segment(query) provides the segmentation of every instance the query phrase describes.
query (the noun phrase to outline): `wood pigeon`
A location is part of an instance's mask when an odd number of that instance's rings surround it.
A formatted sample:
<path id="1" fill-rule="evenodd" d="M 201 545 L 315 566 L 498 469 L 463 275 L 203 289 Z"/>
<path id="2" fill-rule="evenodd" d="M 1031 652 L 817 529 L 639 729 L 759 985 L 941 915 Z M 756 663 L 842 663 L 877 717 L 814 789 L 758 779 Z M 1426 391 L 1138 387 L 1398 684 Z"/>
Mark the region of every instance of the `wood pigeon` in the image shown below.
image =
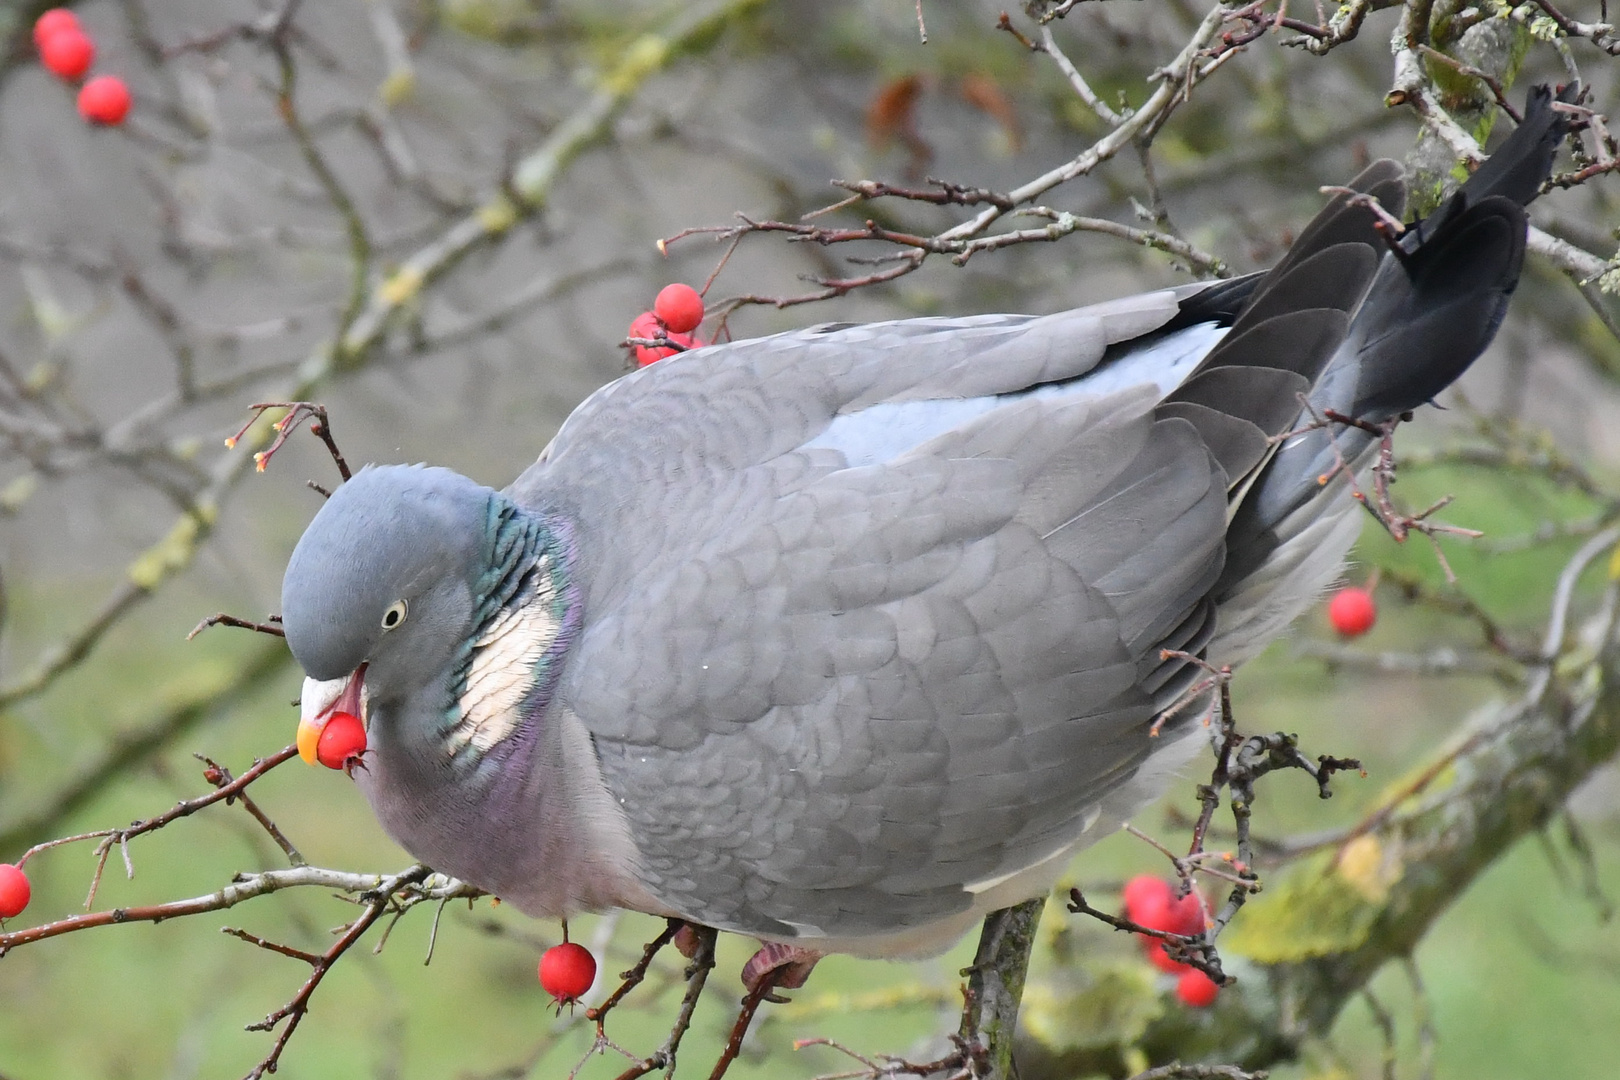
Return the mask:
<path id="1" fill-rule="evenodd" d="M 1300 431 L 1329 409 L 1375 425 L 1424 404 L 1461 374 L 1491 341 L 1521 271 L 1527 215 L 1567 126 L 1548 89 L 1534 90 L 1524 123 L 1435 215 L 1397 235 L 1367 205 L 1401 214 L 1405 184 L 1395 162 L 1378 161 L 1328 204 L 1271 272 L 1141 294 L 1064 312 L 832 325 L 697 349 L 627 375 L 595 392 L 571 415 L 535 464 L 500 492 L 440 467 L 369 466 L 331 495 L 295 548 L 284 578 L 285 639 L 304 670 L 303 723 L 312 730 L 340 710 L 365 718 L 370 747 L 355 777 L 387 831 L 415 856 L 541 917 L 618 906 L 741 933 L 815 954 L 918 956 L 942 951 L 985 914 L 1048 890 L 1072 855 L 1160 794 L 1201 744 L 1198 708 L 1179 709 L 1156 737 L 1150 729 L 1203 673 L 1168 649 L 1228 665 L 1255 655 L 1333 582 L 1364 518 L 1336 461 L 1365 466 L 1376 436 L 1351 425 Z"/>

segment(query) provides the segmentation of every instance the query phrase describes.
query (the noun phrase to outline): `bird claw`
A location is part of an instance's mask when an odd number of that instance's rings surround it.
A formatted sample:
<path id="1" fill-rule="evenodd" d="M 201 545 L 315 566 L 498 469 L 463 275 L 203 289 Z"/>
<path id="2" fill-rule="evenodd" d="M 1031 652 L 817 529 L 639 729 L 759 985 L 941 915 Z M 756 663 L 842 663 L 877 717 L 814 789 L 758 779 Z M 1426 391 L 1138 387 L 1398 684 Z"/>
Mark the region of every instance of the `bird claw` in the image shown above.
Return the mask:
<path id="1" fill-rule="evenodd" d="M 702 944 L 699 929 L 696 925 L 689 923 L 683 923 L 673 939 L 674 947 L 688 960 L 695 959 Z"/>
<path id="2" fill-rule="evenodd" d="M 823 954 L 815 950 L 783 943 L 772 942 L 764 944 L 744 965 L 741 976 L 745 988 L 749 994 L 759 994 L 763 1000 L 779 1004 L 788 1000 L 775 994 L 774 990 L 802 988 Z"/>

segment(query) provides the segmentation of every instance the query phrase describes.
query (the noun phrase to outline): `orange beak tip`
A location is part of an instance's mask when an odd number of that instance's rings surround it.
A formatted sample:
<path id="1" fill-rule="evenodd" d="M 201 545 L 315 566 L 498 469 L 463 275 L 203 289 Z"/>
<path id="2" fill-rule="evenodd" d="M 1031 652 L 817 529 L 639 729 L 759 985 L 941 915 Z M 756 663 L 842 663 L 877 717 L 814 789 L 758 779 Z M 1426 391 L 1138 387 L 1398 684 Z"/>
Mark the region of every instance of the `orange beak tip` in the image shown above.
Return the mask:
<path id="1" fill-rule="evenodd" d="M 317 748 L 324 724 L 315 720 L 301 720 L 298 727 L 296 742 L 300 756 L 307 764 L 314 765 L 317 761 Z"/>

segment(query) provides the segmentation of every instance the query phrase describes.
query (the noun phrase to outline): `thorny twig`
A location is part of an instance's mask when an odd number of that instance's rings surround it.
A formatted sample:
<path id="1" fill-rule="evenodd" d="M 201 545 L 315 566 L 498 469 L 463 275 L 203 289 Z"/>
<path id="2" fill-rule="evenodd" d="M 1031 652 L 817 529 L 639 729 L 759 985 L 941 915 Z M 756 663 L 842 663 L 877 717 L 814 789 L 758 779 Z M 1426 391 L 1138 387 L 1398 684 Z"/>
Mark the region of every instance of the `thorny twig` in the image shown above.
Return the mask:
<path id="1" fill-rule="evenodd" d="M 362 913 L 344 928 L 339 937 L 325 952 L 317 955 L 276 945 L 238 931 L 235 935 L 260 947 L 303 960 L 311 965 L 311 973 L 286 1004 L 269 1014 L 261 1021 L 246 1026 L 248 1031 L 272 1031 L 285 1022 L 265 1057 L 245 1075 L 244 1080 L 257 1080 L 268 1072 L 275 1072 L 281 1055 L 308 1010 L 312 996 L 334 964 L 395 902 L 396 895 L 403 889 L 420 884 L 431 872 L 427 867 L 419 865 L 386 880 L 375 889 L 361 895 Z"/>
<path id="2" fill-rule="evenodd" d="M 295 847 L 245 790 L 266 773 L 296 755 L 296 747 L 288 747 L 253 764 L 242 776 L 233 778 L 225 767 L 204 757 L 204 777 L 216 790 L 124 828 L 94 831 L 37 844 L 16 860 L 19 867 L 41 852 L 74 842 L 100 838 L 95 854 L 97 862 L 85 907 L 92 905 L 105 863 L 114 845 L 122 849 L 130 876 L 134 876 L 127 845 L 132 838 L 161 828 L 218 802 L 239 801 L 277 843 L 293 865 L 289 869 L 237 875 L 229 885 L 211 894 L 189 899 L 71 916 L 17 931 L 0 932 L 0 957 L 14 947 L 101 926 L 143 922 L 156 923 L 186 916 L 228 909 L 249 899 L 291 887 L 314 886 L 359 894 L 363 912 L 344 927 L 337 941 L 322 954 L 311 953 L 233 928 L 224 931 L 263 949 L 308 962 L 314 970 L 287 1003 L 247 1030 L 273 1030 L 285 1021 L 269 1052 L 246 1076 L 252 1080 L 272 1071 L 307 1010 L 311 997 L 337 960 L 386 912 L 400 914 L 421 902 L 482 895 L 477 890 L 452 880 L 429 886 L 430 869 L 419 864 L 392 876 L 363 875 L 309 866 Z"/>
<path id="3" fill-rule="evenodd" d="M 248 406 L 255 415 L 232 436 L 225 440 L 227 448 L 234 448 L 266 411 L 272 409 L 287 409 L 286 414 L 272 424 L 276 434 L 269 446 L 253 455 L 256 471 L 264 472 L 272 457 L 304 419 L 310 419 L 310 432 L 323 441 L 344 482 L 352 478 L 352 474 L 331 433 L 329 415 L 324 405 L 305 401 L 287 402 L 261 402 Z"/>
<path id="4" fill-rule="evenodd" d="M 1401 422 L 1411 417 L 1404 413 L 1380 424 L 1375 424 L 1328 409 L 1319 411 L 1302 395 L 1301 404 L 1312 418 L 1311 422 L 1285 434 L 1283 440 L 1311 430 L 1325 430 L 1335 457 L 1335 466 L 1318 478 L 1318 484 L 1325 485 L 1341 474 L 1345 477 L 1351 496 L 1364 506 L 1397 543 L 1404 542 L 1412 531 L 1420 532 L 1428 540 L 1448 581 L 1455 585 L 1456 576 L 1438 541 L 1440 534 L 1477 538 L 1484 535 L 1481 531 L 1430 521 L 1431 516 L 1451 503 L 1455 496 L 1447 495 L 1416 514 L 1408 514 L 1396 506 L 1390 493 L 1397 469 L 1393 443 L 1394 432 Z M 1377 438 L 1376 456 L 1369 470 L 1374 481 L 1371 495 L 1361 489 L 1357 476 L 1358 468 L 1342 451 L 1335 433 L 1337 427 L 1357 428 Z"/>
<path id="5" fill-rule="evenodd" d="M 296 887 L 311 887 L 355 893 L 373 891 L 388 879 L 379 875 L 326 869 L 308 865 L 236 875 L 230 883 L 215 892 L 196 897 L 150 905 L 139 905 L 69 916 L 33 927 L 0 933 L 0 956 L 19 946 L 97 927 L 142 922 L 158 923 L 180 917 L 223 910 L 270 893 Z M 411 895 L 411 903 L 448 898 L 475 898 L 484 894 L 460 881 L 446 881 L 443 885 L 433 885 Z"/>
<path id="6" fill-rule="evenodd" d="M 642 955 L 634 966 L 621 974 L 621 985 L 599 1005 L 587 1009 L 585 1013 L 586 1019 L 597 1023 L 600 1029 L 602 1020 L 626 995 L 643 981 L 652 962 L 658 952 L 675 938 L 685 924 L 679 919 L 668 919 L 664 931 L 644 946 Z"/>
<path id="7" fill-rule="evenodd" d="M 1031 242 L 1048 242 L 1078 231 L 1105 232 L 1174 254 L 1205 275 L 1224 273 L 1224 263 L 1174 235 L 1032 206 L 1036 199 L 1056 187 L 1090 172 L 1139 140 L 1150 138 L 1178 107 L 1188 100 L 1194 87 L 1225 62 L 1226 57 L 1208 58 L 1204 51 L 1224 21 L 1226 9 L 1218 5 L 1211 9 L 1180 53 L 1152 76 L 1159 85 L 1141 107 L 1121 117 L 1106 135 L 1069 162 L 1007 192 L 980 199 L 951 198 L 952 191 L 917 193 L 916 201 L 940 205 L 985 203 L 977 214 L 935 234 L 923 235 L 885 228 L 868 219 L 861 228 L 831 229 L 799 222 L 757 221 L 739 214 L 742 225 L 688 229 L 660 243 L 661 250 L 677 239 L 706 232 L 730 240 L 752 232 L 782 232 L 797 240 L 829 245 L 863 241 L 885 242 L 898 250 L 879 258 L 894 265 L 864 275 L 812 277 L 818 291 L 790 296 L 770 296 L 749 292 L 730 298 L 727 305 L 767 304 L 782 308 L 821 301 L 896 280 L 920 268 L 930 255 L 945 255 L 960 266 L 977 252 Z M 1054 221 L 1046 228 L 995 233 L 989 231 L 999 220 L 1025 206 Z M 872 181 L 848 181 L 840 184 L 863 198 L 886 197 L 910 198 L 912 190 Z M 1025 37 L 1030 48 L 1045 51 Z"/>
<path id="8" fill-rule="evenodd" d="M 1330 780 L 1335 772 L 1362 769 L 1359 760 L 1322 756 L 1313 762 L 1298 750 L 1297 736 L 1280 733 L 1245 737 L 1236 730 L 1230 693 L 1231 668 L 1216 668 L 1197 656 L 1175 650 L 1162 650 L 1161 660 L 1178 659 L 1204 669 L 1206 676 L 1192 684 L 1154 724 L 1155 735 L 1168 716 L 1214 692 L 1215 763 L 1209 783 L 1197 786 L 1201 809 L 1192 826 L 1192 838 L 1187 855 L 1181 856 L 1128 824 L 1126 829 L 1154 846 L 1171 861 L 1186 893 L 1196 895 L 1204 912 L 1206 929 L 1203 935 L 1183 935 L 1145 927 L 1135 921 L 1107 913 L 1088 904 L 1079 888 L 1070 889 L 1069 911 L 1094 917 L 1110 926 L 1162 940 L 1169 958 L 1202 971 L 1219 985 L 1233 981 L 1223 971 L 1214 940 L 1259 886 L 1250 826 L 1256 781 L 1277 769 L 1301 769 L 1317 782 L 1320 798 L 1331 797 Z M 1230 792 L 1236 839 L 1236 852 L 1210 852 L 1204 847 L 1224 789 Z M 1212 916 L 1194 882 L 1199 873 L 1230 882 L 1232 887 L 1224 906 Z"/>
<path id="9" fill-rule="evenodd" d="M 107 858 L 115 844 L 123 850 L 129 876 L 133 878 L 133 869 L 129 866 L 127 843 L 137 836 L 163 828 L 181 818 L 189 816 L 217 802 L 231 800 L 265 773 L 289 760 L 297 754 L 297 746 L 289 746 L 265 758 L 259 759 L 240 777 L 221 783 L 209 794 L 180 802 L 169 810 L 150 819 L 139 820 L 126 827 L 94 831 L 56 839 L 37 844 L 25 851 L 16 863 L 19 867 L 39 852 L 71 843 L 101 838 L 95 850 L 97 864 L 85 905 L 87 909 L 92 906 Z M 6 935 L 0 935 L 0 953 L 16 941 L 8 941 Z M 54 936 L 54 933 L 43 933 L 26 939 Z M 209 769 L 219 768 L 208 761 Z"/>
<path id="10" fill-rule="evenodd" d="M 694 927 L 692 953 L 685 971 L 686 989 L 670 1032 L 658 1050 L 621 1073 L 617 1080 L 632 1080 L 662 1068 L 667 1079 L 672 1078 L 676 1070 L 678 1050 L 715 964 L 716 931 L 708 928 Z M 600 1008 L 588 1011 L 586 1017 L 597 1020 L 599 1040 L 604 1037 L 600 1018 L 613 998 Z M 649 952 L 643 955 L 642 971 L 654 948 L 649 945 Z M 620 994 L 634 983 L 629 981 L 631 973 L 626 973 L 627 983 L 620 990 Z M 671 920 L 671 930 L 679 931 L 680 927 L 676 920 Z M 658 942 L 666 939 L 661 935 Z"/>
<path id="11" fill-rule="evenodd" d="M 236 617 L 223 612 L 219 612 L 200 621 L 187 635 L 185 640 L 190 641 L 205 630 L 217 625 L 223 625 L 227 627 L 249 629 L 259 633 L 285 638 L 285 631 L 280 625 L 280 616 L 271 615 L 266 623 L 261 623 Z"/>
<path id="12" fill-rule="evenodd" d="M 709 1076 L 709 1080 L 721 1080 L 741 1052 L 743 1041 L 759 1006 L 772 995 L 774 988 L 774 979 L 766 977 L 744 996 L 736 1018 L 721 1054 Z"/>
<path id="13" fill-rule="evenodd" d="M 924 1062 L 914 1062 L 892 1055 L 865 1056 L 834 1040 L 826 1037 L 796 1039 L 793 1044 L 795 1051 L 815 1046 L 825 1046 L 862 1063 L 865 1069 L 822 1075 L 815 1080 L 892 1080 L 900 1076 L 933 1077 L 943 1074 L 951 1080 L 970 1080 L 987 1075 L 986 1049 L 980 1042 L 967 1040 L 958 1031 L 946 1034 L 952 1049 L 940 1058 Z M 971 992 L 963 988 L 962 1029 L 971 1026 L 970 1018 L 975 1004 Z"/>
<path id="14" fill-rule="evenodd" d="M 242 806 L 260 825 L 283 852 L 294 867 L 308 865 L 306 860 L 270 817 L 262 810 L 249 794 L 245 784 L 235 789 L 235 794 L 226 799 L 227 804 L 233 801 L 239 802 Z M 205 763 L 204 779 L 218 789 L 234 785 L 235 781 L 228 768 L 202 755 L 193 755 Z"/>

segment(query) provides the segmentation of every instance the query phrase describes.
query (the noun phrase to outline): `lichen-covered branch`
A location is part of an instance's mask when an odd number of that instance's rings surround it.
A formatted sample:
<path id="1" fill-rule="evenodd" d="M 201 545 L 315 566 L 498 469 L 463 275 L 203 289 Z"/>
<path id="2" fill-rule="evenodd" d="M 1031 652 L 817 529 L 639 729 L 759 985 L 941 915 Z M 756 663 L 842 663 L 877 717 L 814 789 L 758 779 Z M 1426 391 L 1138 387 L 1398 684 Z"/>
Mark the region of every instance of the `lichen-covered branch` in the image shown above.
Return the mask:
<path id="1" fill-rule="evenodd" d="M 1036 930 L 1045 905 L 1044 896 L 992 913 L 985 921 L 973 963 L 967 970 L 967 1003 L 959 1035 L 967 1054 L 983 1067 L 983 1071 L 975 1070 L 971 1074 L 990 1080 L 1005 1080 L 1015 1075 L 1012 1066 L 1014 1036 Z"/>

